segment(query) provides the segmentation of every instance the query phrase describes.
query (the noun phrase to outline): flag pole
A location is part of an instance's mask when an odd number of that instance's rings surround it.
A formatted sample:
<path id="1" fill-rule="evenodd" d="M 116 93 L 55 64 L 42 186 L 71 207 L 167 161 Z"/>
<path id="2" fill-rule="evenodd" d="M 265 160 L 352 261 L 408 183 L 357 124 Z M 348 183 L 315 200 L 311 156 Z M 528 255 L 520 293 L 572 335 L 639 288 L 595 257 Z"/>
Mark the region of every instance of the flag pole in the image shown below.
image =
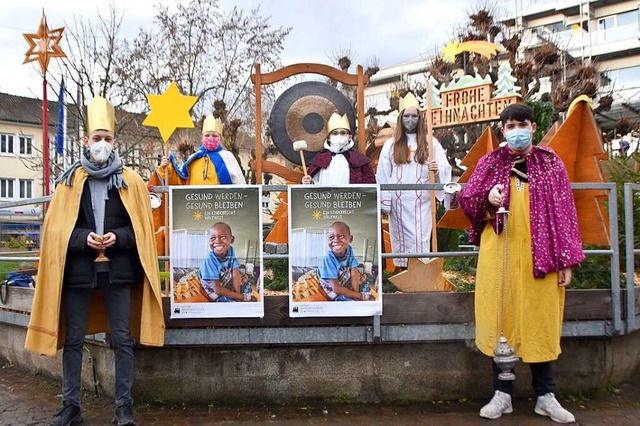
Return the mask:
<path id="1" fill-rule="evenodd" d="M 63 83 L 63 102 L 62 100 L 63 106 L 63 116 L 64 114 L 63 123 L 63 170 L 67 171 L 66 170 L 69 165 L 70 165 L 68 149 L 68 139 L 67 135 L 68 127 L 67 129 L 68 121 L 68 113 L 66 105 L 64 101 L 64 91 L 66 91 L 66 88 Z M 62 80 L 64 84 L 64 73 Z"/>
<path id="2" fill-rule="evenodd" d="M 44 196 L 50 195 L 50 171 L 49 169 L 50 163 L 48 129 L 48 112 L 47 89 L 46 73 L 43 73 L 43 90 L 42 113 L 43 121 L 42 125 L 43 137 L 43 178 Z"/>

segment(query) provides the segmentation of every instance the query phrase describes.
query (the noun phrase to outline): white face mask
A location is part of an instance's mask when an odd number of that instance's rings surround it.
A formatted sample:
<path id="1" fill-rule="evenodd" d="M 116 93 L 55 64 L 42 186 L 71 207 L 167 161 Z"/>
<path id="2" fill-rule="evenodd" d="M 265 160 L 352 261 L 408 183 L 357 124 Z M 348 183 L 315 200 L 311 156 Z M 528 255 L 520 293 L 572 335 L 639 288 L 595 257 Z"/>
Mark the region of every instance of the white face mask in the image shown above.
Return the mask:
<path id="1" fill-rule="evenodd" d="M 349 150 L 352 147 L 347 147 L 351 141 L 349 135 L 330 135 L 329 142 L 330 140 L 330 146 L 327 148 L 334 153 L 338 153 Z"/>
<path id="2" fill-rule="evenodd" d="M 110 156 L 113 149 L 112 145 L 105 140 L 103 138 L 101 141 L 95 142 L 89 147 L 90 155 L 91 159 L 95 161 L 96 163 L 101 164 L 106 162 Z"/>

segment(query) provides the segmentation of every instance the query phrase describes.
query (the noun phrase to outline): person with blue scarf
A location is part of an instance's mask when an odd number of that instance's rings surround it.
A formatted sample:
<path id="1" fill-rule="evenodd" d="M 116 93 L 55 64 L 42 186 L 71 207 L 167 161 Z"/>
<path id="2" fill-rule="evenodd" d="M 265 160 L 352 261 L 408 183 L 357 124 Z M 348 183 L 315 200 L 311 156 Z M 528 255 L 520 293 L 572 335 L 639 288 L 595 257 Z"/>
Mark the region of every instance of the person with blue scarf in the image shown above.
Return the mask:
<path id="1" fill-rule="evenodd" d="M 240 166 L 232 153 L 224 149 L 221 143 L 223 131 L 223 124 L 221 120 L 210 114 L 204 119 L 203 128 L 202 144 L 199 149 L 188 158 L 183 164 L 179 167 L 173 152 L 168 157 L 163 157 L 159 173 L 165 179 L 167 185 L 212 185 L 245 184 L 246 182 Z"/>

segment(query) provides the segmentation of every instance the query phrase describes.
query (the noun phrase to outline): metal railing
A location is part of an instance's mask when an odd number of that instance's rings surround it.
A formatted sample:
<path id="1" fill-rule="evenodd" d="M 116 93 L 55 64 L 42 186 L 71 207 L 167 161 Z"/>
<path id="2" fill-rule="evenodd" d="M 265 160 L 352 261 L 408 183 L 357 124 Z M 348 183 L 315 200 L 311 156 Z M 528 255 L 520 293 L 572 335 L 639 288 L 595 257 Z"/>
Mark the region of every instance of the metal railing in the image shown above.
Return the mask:
<path id="1" fill-rule="evenodd" d="M 640 192 L 640 184 L 624 183 L 625 215 L 625 243 L 626 285 L 626 332 L 630 333 L 640 328 L 640 315 L 635 315 L 635 255 L 640 253 L 640 249 L 634 248 L 634 214 L 633 209 L 634 195 L 634 191 Z"/>
<path id="2" fill-rule="evenodd" d="M 208 329 L 196 328 L 167 329 L 166 342 L 173 345 L 224 344 L 276 344 L 341 343 L 444 341 L 472 339 L 474 335 L 473 324 L 391 324 L 381 325 L 381 316 L 373 316 L 369 325 L 288 327 L 263 327 L 257 326 Z M 563 337 L 587 337 L 608 336 L 629 333 L 640 328 L 640 320 L 636 319 L 633 274 L 633 255 L 640 253 L 633 245 L 633 191 L 640 191 L 640 184 L 625 184 L 624 193 L 626 244 L 626 302 L 623 307 L 621 303 L 619 236 L 618 223 L 618 199 L 615 183 L 573 183 L 573 190 L 606 190 L 608 194 L 608 208 L 611 249 L 585 250 L 587 256 L 609 256 L 611 265 L 611 319 L 564 322 Z M 382 259 L 403 257 L 424 258 L 477 256 L 478 251 L 466 251 L 405 254 L 383 253 Z M 403 184 L 399 185 L 380 185 L 381 190 L 441 190 L 445 184 Z M 25 318 L 16 318 L 16 313 L 0 311 L 0 321 L 25 326 Z M 4 207 L 47 202 L 51 197 L 40 198 L 1 204 L 0 208 Z M 38 257 L 0 256 L 0 261 L 35 261 Z M 263 185 L 263 191 L 287 191 L 287 185 Z M 289 259 L 287 254 L 264 254 L 264 259 Z M 153 187 L 154 192 L 167 192 L 169 187 Z M 159 261 L 169 261 L 169 256 L 160 256 Z M 623 310 L 627 325 L 623 327 Z"/>

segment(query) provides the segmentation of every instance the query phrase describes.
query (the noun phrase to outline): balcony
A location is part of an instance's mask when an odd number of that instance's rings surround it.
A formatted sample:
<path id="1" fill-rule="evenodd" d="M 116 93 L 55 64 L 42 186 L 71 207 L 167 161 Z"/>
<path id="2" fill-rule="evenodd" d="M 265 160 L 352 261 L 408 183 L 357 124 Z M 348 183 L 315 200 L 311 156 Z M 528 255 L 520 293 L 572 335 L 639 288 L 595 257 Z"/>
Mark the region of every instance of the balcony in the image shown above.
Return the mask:
<path id="1" fill-rule="evenodd" d="M 521 48 L 526 49 L 533 48 L 547 41 L 554 43 L 560 48 L 568 51 L 571 56 L 578 58 L 585 56 L 603 57 L 614 56 L 618 54 L 626 54 L 630 51 L 640 49 L 640 42 L 638 24 L 633 23 L 605 30 L 598 30 L 589 32 L 581 29 L 556 32 L 550 32 L 543 29 L 537 28 L 533 30 L 523 38 Z"/>
<path id="2" fill-rule="evenodd" d="M 496 5 L 500 14 L 504 17 L 504 21 L 514 20 L 517 16 L 521 16 L 529 18 L 534 18 L 546 15 L 550 13 L 555 13 L 558 5 L 562 0 L 499 0 Z M 580 1 L 578 0 L 566 0 L 569 1 Z"/>
<path id="3" fill-rule="evenodd" d="M 586 13 L 587 4 L 591 9 L 591 16 L 593 16 L 593 8 L 606 4 L 608 0 L 498 0 L 496 4 L 499 16 L 502 16 L 502 22 L 509 25 L 512 25 L 518 15 L 526 19 L 533 19 L 559 12 L 567 16 L 574 15 L 580 13 L 582 2 L 582 6 L 583 13 Z"/>

